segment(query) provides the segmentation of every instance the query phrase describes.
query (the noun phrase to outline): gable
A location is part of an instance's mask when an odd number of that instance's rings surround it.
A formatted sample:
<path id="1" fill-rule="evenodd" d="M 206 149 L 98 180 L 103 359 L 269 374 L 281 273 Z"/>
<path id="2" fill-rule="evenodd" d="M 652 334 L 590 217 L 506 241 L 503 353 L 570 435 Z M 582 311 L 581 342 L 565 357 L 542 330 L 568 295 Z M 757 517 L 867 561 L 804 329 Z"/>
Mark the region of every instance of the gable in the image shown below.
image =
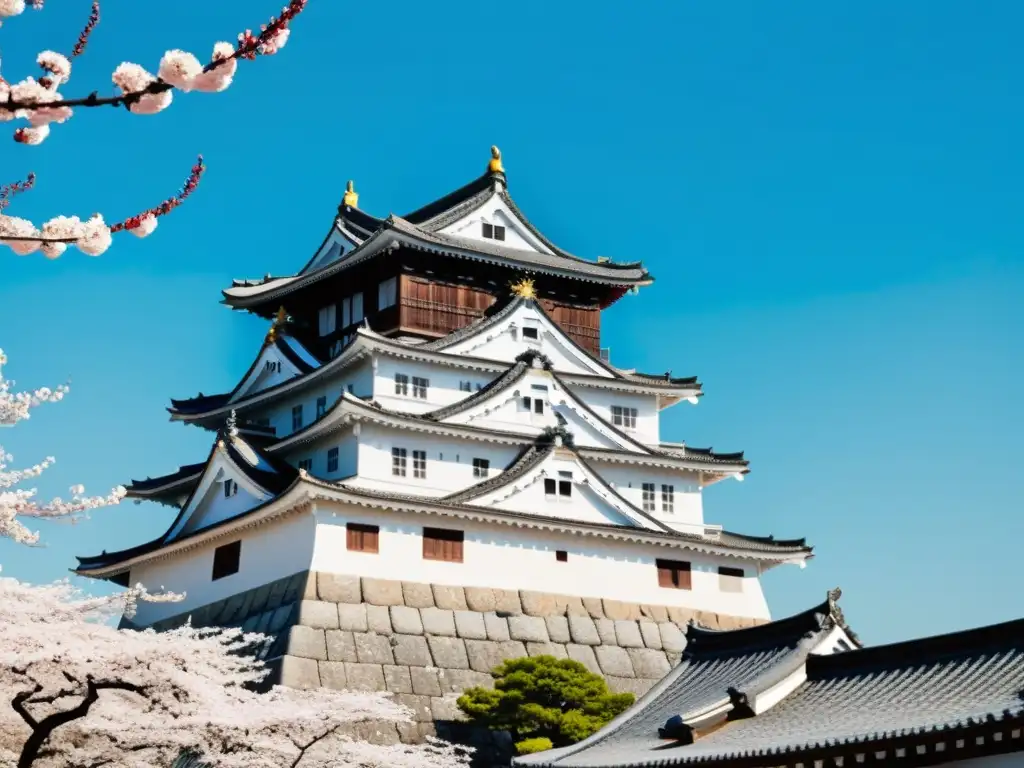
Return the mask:
<path id="1" fill-rule="evenodd" d="M 271 499 L 271 494 L 254 483 L 230 461 L 226 459 L 223 449 L 217 449 L 214 456 L 207 466 L 192 495 L 165 537 L 169 541 L 212 526 L 242 514 Z M 225 487 L 228 482 L 233 483 L 231 494 L 226 493 Z"/>
<path id="2" fill-rule="evenodd" d="M 262 350 L 259 356 L 246 377 L 240 384 L 228 402 L 234 403 L 292 379 L 305 373 L 275 344 L 267 344 Z M 300 345 L 294 344 L 293 349 L 297 346 L 304 353 L 301 357 L 311 357 Z M 286 339 L 282 339 L 279 343 L 288 343 Z"/>
<path id="3" fill-rule="evenodd" d="M 525 472 L 503 485 L 498 485 L 475 497 L 461 502 L 473 506 L 488 507 L 521 514 L 560 518 L 590 523 L 620 525 L 660 531 L 664 529 L 653 521 L 646 518 L 620 497 L 570 451 L 554 450 Z"/>
<path id="4" fill-rule="evenodd" d="M 561 328 L 551 321 L 534 301 L 524 301 L 513 311 L 496 323 L 483 329 L 477 334 L 471 334 L 441 348 L 446 353 L 501 361 L 511 363 L 520 355 L 528 351 L 540 352 L 550 360 L 554 371 L 582 375 L 592 375 L 613 378 L 613 374 L 572 342 Z M 535 338 L 531 338 L 531 330 L 535 332 Z"/>
<path id="5" fill-rule="evenodd" d="M 451 235 L 467 239 L 499 244 L 505 247 L 551 254 L 551 250 L 534 235 L 519 219 L 497 193 L 493 193 L 483 204 L 439 230 L 441 234 Z M 483 224 L 505 227 L 504 240 L 484 237 Z"/>
<path id="6" fill-rule="evenodd" d="M 326 239 L 313 257 L 299 274 L 306 274 L 313 272 L 339 260 L 343 256 L 350 252 L 354 247 L 352 240 L 341 232 L 336 224 Z M 350 236 L 354 238 L 355 234 Z"/>

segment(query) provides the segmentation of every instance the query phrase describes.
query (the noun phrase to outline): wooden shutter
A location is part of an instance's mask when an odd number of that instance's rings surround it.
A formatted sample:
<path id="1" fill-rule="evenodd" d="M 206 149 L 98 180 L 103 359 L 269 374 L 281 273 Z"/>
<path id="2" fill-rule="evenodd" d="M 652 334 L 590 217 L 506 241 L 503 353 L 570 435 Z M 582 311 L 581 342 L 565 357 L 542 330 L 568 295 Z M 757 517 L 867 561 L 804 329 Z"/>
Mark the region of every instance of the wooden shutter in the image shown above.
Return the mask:
<path id="1" fill-rule="evenodd" d="M 658 583 L 661 587 L 691 590 L 691 567 L 688 561 L 656 560 L 656 564 L 658 576 Z"/>
<path id="2" fill-rule="evenodd" d="M 354 523 L 348 523 L 346 527 L 347 531 L 347 549 L 353 551 L 358 551 L 372 553 L 379 553 L 379 526 Z"/>
<path id="3" fill-rule="evenodd" d="M 446 529 L 424 528 L 423 537 L 423 555 L 424 559 L 438 560 L 448 562 L 463 562 L 463 549 L 464 535 L 462 531 Z"/>

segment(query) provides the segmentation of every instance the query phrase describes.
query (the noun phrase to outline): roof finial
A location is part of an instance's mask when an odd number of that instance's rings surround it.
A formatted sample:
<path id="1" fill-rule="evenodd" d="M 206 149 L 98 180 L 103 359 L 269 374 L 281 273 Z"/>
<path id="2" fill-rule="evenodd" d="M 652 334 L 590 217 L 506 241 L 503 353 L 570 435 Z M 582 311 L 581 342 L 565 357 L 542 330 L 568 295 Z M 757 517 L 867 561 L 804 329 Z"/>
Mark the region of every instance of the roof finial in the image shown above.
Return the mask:
<path id="1" fill-rule="evenodd" d="M 287 321 L 288 317 L 285 307 L 281 306 L 276 314 L 274 319 L 265 339 L 265 344 L 269 344 L 275 342 L 281 329 Z"/>
<path id="2" fill-rule="evenodd" d="M 531 278 L 523 278 L 511 285 L 512 294 L 521 298 L 528 299 L 536 299 L 537 296 L 534 282 Z"/>
<path id="3" fill-rule="evenodd" d="M 489 163 L 488 169 L 490 173 L 504 173 L 504 169 L 502 164 L 501 153 L 500 149 L 496 146 L 491 146 L 491 159 Z"/>
<path id="4" fill-rule="evenodd" d="M 354 189 L 354 180 L 348 180 L 343 198 L 343 205 L 353 208 L 357 208 L 359 196 Z"/>

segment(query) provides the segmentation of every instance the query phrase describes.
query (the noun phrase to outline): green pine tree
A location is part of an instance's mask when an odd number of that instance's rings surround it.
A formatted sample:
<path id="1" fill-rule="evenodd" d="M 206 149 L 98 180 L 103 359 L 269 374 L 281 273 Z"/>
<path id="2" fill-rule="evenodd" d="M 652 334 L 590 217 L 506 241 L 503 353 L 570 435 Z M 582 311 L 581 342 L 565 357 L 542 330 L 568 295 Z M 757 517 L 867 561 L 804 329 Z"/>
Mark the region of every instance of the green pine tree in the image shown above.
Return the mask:
<path id="1" fill-rule="evenodd" d="M 508 660 L 494 670 L 495 688 L 469 688 L 456 701 L 459 707 L 473 722 L 491 729 L 509 731 L 515 740 L 518 754 L 525 754 L 573 744 L 592 734 L 635 702 L 633 694 L 611 694 L 603 678 L 591 672 L 580 662 L 546 656 Z"/>

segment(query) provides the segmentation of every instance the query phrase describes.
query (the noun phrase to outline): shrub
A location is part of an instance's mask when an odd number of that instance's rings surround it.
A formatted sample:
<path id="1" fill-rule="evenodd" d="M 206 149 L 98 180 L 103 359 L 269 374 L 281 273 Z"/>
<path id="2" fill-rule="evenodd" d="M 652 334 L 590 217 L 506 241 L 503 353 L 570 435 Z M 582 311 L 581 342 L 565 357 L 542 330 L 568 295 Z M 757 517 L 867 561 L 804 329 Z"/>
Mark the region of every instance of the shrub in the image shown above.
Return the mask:
<path id="1" fill-rule="evenodd" d="M 459 707 L 473 722 L 491 729 L 511 732 L 520 755 L 575 743 L 595 732 L 634 703 L 633 694 L 612 694 L 603 678 L 591 672 L 580 662 L 548 656 L 537 656 L 506 661 L 494 670 L 495 688 L 469 688 L 456 701 Z"/>

